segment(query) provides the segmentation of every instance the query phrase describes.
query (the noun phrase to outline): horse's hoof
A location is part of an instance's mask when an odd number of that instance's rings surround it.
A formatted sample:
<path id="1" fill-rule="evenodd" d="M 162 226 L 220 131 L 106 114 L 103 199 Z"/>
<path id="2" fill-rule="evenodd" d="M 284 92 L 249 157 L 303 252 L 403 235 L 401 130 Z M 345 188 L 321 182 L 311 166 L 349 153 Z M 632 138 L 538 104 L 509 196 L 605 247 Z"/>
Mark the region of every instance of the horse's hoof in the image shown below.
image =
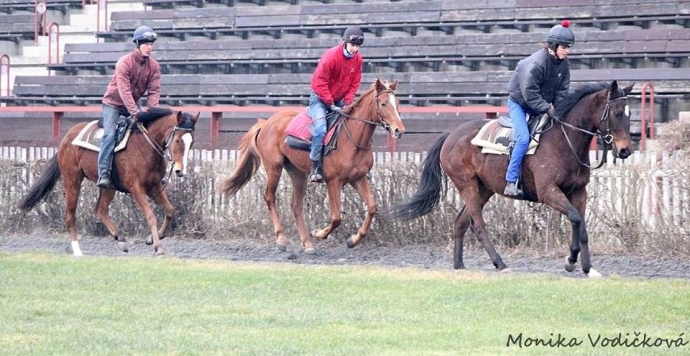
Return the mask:
<path id="1" fill-rule="evenodd" d="M 279 243 L 277 243 L 277 247 L 279 251 L 283 252 L 287 250 L 287 245 Z"/>
<path id="2" fill-rule="evenodd" d="M 159 249 L 155 251 L 154 255 L 157 256 L 164 256 L 165 254 L 165 252 L 161 249 Z"/>
<path id="3" fill-rule="evenodd" d="M 321 236 L 318 234 L 319 230 L 318 229 L 314 229 L 311 234 L 312 237 L 319 239 L 326 239 L 326 237 L 325 236 Z"/>
<path id="4" fill-rule="evenodd" d="M 353 248 L 357 245 L 353 242 L 353 240 L 351 236 L 350 239 L 349 237 L 347 241 L 346 244 L 347 242 L 347 247 L 349 248 Z"/>
<path id="5" fill-rule="evenodd" d="M 128 251 L 128 246 L 126 242 L 118 241 L 118 246 L 121 250 L 123 252 L 127 253 Z"/>
<path id="6" fill-rule="evenodd" d="M 594 269 L 590 269 L 589 273 L 586 275 L 590 278 L 601 278 L 603 277 L 601 273 L 600 273 Z"/>
<path id="7" fill-rule="evenodd" d="M 305 248 L 304 253 L 308 255 L 316 255 L 316 251 L 313 247 L 311 248 Z"/>
<path id="8" fill-rule="evenodd" d="M 145 240 L 145 244 L 148 245 L 152 245 L 153 243 L 152 237 L 150 234 Z"/>
<path id="9" fill-rule="evenodd" d="M 569 257 L 566 257 L 565 262 L 565 270 L 568 272 L 573 272 L 575 269 L 575 264 L 571 263 L 570 262 L 568 258 Z"/>
<path id="10" fill-rule="evenodd" d="M 501 273 L 511 273 L 514 271 L 510 268 L 505 268 L 499 271 Z"/>

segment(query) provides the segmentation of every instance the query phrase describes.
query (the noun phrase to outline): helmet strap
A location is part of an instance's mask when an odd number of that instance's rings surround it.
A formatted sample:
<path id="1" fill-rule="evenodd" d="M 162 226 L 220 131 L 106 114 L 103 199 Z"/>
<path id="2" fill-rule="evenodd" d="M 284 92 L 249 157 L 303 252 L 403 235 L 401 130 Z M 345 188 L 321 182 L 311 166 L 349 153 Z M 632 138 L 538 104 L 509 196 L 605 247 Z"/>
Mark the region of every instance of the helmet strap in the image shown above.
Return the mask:
<path id="1" fill-rule="evenodd" d="M 349 42 L 345 42 L 344 46 L 343 47 L 343 53 L 345 57 L 349 58 L 353 58 L 355 54 L 350 53 L 347 48 L 348 47 L 347 44 Z"/>

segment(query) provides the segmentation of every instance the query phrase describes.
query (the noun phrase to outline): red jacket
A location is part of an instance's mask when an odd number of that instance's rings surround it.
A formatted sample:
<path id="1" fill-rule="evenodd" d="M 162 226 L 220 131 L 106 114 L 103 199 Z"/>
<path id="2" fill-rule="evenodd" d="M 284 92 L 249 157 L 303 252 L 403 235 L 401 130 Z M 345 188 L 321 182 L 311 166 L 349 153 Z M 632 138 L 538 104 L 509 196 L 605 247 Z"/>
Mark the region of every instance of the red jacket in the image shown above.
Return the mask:
<path id="1" fill-rule="evenodd" d="M 147 92 L 147 107 L 156 107 L 159 105 L 160 91 L 160 83 L 161 75 L 159 63 L 152 57 L 144 58 L 139 50 L 134 51 L 120 58 L 116 65 L 115 72 L 108 86 L 103 98 L 102 103 L 113 107 L 126 108 L 130 115 L 136 115 L 139 111 L 137 103 L 142 96 Z"/>
<path id="2" fill-rule="evenodd" d="M 328 107 L 343 99 L 346 105 L 351 104 L 360 85 L 362 74 L 362 55 L 358 52 L 353 58 L 347 58 L 343 53 L 344 44 L 342 44 L 326 50 L 320 59 L 311 81 L 311 88 Z"/>

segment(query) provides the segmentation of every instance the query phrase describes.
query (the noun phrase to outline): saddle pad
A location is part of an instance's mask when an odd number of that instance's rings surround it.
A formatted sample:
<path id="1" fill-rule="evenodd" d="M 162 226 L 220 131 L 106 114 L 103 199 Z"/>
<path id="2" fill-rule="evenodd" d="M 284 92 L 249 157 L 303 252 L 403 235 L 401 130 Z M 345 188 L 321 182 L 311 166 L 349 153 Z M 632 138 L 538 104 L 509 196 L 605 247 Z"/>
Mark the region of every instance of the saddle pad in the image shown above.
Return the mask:
<path id="1" fill-rule="evenodd" d="M 311 142 L 312 134 L 310 131 L 310 126 L 313 120 L 305 111 L 300 113 L 291 120 L 285 130 L 285 134 L 304 141 Z M 334 116 L 329 118 L 327 123 L 328 127 L 323 143 L 326 145 L 331 142 L 331 140 L 334 136 L 336 123 L 341 121 L 335 121 L 336 117 Z"/>
<path id="2" fill-rule="evenodd" d="M 103 134 L 103 129 L 97 126 L 98 120 L 96 120 L 88 123 L 71 142 L 73 145 L 98 152 L 100 151 L 100 144 Z M 125 148 L 132 128 L 128 128 L 122 140 L 115 148 L 114 152 L 117 152 Z"/>
<path id="3" fill-rule="evenodd" d="M 509 154 L 508 150 L 510 143 L 513 130 L 510 128 L 505 127 L 500 124 L 498 119 L 494 119 L 485 124 L 471 141 L 472 144 L 477 146 L 482 147 L 482 153 L 495 154 Z M 536 135 L 529 143 L 527 154 L 533 154 L 538 146 L 539 135 Z"/>
<path id="4" fill-rule="evenodd" d="M 311 135 L 309 128 L 312 122 L 312 118 L 307 115 L 306 112 L 302 112 L 294 117 L 290 122 L 286 128 L 285 133 L 289 135 L 306 141 L 311 139 Z"/>

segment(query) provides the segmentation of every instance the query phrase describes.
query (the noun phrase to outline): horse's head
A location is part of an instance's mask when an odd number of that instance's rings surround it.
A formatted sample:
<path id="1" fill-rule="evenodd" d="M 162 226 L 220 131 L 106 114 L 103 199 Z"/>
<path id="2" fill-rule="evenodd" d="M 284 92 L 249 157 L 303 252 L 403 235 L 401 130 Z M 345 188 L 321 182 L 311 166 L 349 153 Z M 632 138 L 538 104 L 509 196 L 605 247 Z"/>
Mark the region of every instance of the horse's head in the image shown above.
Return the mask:
<path id="1" fill-rule="evenodd" d="M 405 133 L 405 127 L 399 113 L 399 101 L 395 95 L 395 91 L 397 87 L 397 80 L 392 83 L 384 82 L 377 78 L 375 84 L 376 109 L 378 118 L 381 122 L 381 125 L 396 139 L 400 138 Z"/>
<path id="2" fill-rule="evenodd" d="M 628 104 L 627 95 L 629 95 L 634 85 L 634 83 L 624 88 L 619 88 L 617 81 L 613 81 L 608 89 L 607 102 L 599 123 L 599 131 L 604 133 L 605 142 L 612 144 L 614 156 L 624 159 L 628 157 L 632 152 L 632 145 L 630 133 L 630 110 Z"/>
<path id="3" fill-rule="evenodd" d="M 184 176 L 186 173 L 188 156 L 194 141 L 194 133 L 195 125 L 200 117 L 200 112 L 193 116 L 190 114 L 179 111 L 176 114 L 177 118 L 177 122 L 171 133 L 167 146 L 173 165 L 173 170 L 178 177 Z"/>

